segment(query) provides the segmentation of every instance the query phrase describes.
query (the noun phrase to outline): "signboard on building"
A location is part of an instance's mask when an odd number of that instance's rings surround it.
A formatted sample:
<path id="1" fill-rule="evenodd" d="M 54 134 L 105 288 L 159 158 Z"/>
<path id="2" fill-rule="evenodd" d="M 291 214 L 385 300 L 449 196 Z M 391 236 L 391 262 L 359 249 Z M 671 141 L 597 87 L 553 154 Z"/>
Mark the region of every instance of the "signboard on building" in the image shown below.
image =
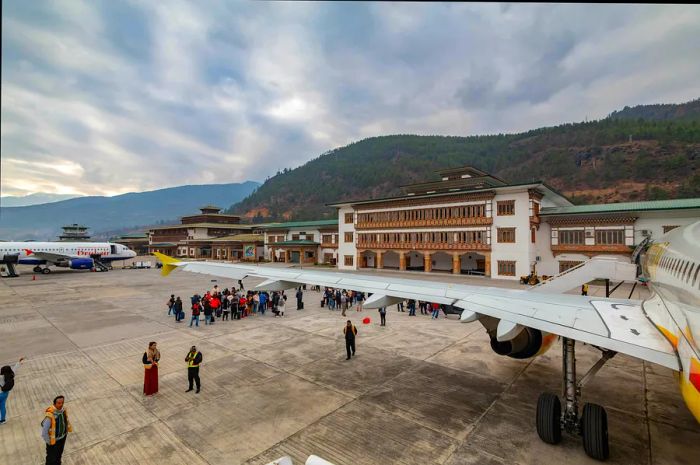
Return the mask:
<path id="1" fill-rule="evenodd" d="M 246 258 L 250 258 L 254 259 L 256 254 L 255 253 L 256 249 L 255 245 L 244 245 L 244 257 Z"/>

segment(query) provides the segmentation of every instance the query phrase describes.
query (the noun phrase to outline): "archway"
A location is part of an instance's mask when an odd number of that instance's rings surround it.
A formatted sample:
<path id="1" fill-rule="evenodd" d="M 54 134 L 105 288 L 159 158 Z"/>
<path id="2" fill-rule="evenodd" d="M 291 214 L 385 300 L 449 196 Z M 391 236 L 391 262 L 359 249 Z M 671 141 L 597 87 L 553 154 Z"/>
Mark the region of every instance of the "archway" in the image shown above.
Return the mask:
<path id="1" fill-rule="evenodd" d="M 468 252 L 460 255 L 460 270 L 461 274 L 477 275 L 484 276 L 485 274 L 485 256 L 475 252 Z"/>
<path id="2" fill-rule="evenodd" d="M 451 273 L 453 265 L 453 258 L 451 254 L 442 251 L 438 251 L 431 255 L 432 267 L 431 271 L 440 272 L 447 272 Z"/>
<path id="3" fill-rule="evenodd" d="M 398 270 L 400 267 L 400 258 L 398 253 L 394 251 L 387 251 L 382 254 L 382 269 L 394 269 Z"/>
<path id="4" fill-rule="evenodd" d="M 411 251 L 406 253 L 406 270 L 413 271 L 424 271 L 425 267 L 424 254 L 418 251 Z"/>
<path id="5" fill-rule="evenodd" d="M 371 250 L 364 250 L 360 255 L 360 259 L 359 268 L 375 268 L 377 264 L 377 260 L 376 253 Z"/>

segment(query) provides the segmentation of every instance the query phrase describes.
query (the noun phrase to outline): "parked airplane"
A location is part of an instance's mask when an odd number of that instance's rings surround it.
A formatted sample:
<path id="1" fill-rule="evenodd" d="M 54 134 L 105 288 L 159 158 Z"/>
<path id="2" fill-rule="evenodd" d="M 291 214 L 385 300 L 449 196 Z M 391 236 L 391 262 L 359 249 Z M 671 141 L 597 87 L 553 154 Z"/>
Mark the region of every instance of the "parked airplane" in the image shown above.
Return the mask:
<path id="1" fill-rule="evenodd" d="M 52 265 L 74 269 L 91 269 L 95 268 L 103 271 L 107 270 L 106 264 L 116 260 L 123 260 L 137 256 L 135 252 L 120 244 L 105 242 L 0 242 L 0 264 L 12 264 L 35 265 L 34 271 L 46 274 L 50 273 L 49 265 Z"/>
<path id="2" fill-rule="evenodd" d="M 609 455 L 607 415 L 603 406 L 587 402 L 579 412 L 580 389 L 618 352 L 676 370 L 682 395 L 693 416 L 700 422 L 700 353 L 697 342 L 700 338 L 700 222 L 672 230 L 650 246 L 643 259 L 643 271 L 653 295 L 645 301 L 570 295 L 423 281 L 370 275 L 206 262 L 183 262 L 161 254 L 156 254 L 163 264 L 163 276 L 175 268 L 237 280 L 249 276 L 266 278 L 257 288 L 271 291 L 293 288 L 303 283 L 372 293 L 364 304 L 364 308 L 376 308 L 394 304 L 405 299 L 425 300 L 464 308 L 460 318 L 464 322 L 479 321 L 486 329 L 493 351 L 500 355 L 521 359 L 538 356 L 550 348 L 559 335 L 562 341 L 563 359 L 563 411 L 559 397 L 552 393 L 542 393 L 538 400 L 535 422 L 539 437 L 548 444 L 560 443 L 562 430 L 582 437 L 585 452 L 594 459 L 605 460 Z M 582 378 L 576 378 L 575 341 L 591 345 L 601 351 L 601 357 Z"/>

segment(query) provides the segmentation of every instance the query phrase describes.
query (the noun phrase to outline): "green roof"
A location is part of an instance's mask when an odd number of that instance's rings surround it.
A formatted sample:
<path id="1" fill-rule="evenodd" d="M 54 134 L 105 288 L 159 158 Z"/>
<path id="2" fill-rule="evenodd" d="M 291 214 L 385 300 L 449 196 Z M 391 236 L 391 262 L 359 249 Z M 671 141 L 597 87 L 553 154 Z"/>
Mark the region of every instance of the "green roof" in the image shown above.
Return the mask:
<path id="1" fill-rule="evenodd" d="M 128 234 L 124 234 L 116 237 L 120 238 L 119 239 L 133 238 L 137 239 L 140 238 L 146 238 L 149 236 L 145 233 L 130 233 Z"/>
<path id="2" fill-rule="evenodd" d="M 539 213 L 543 216 L 553 215 L 574 214 L 608 213 L 619 212 L 633 212 L 657 210 L 670 210 L 700 208 L 700 198 L 691 198 L 687 199 L 663 200 L 617 203 L 556 207 L 543 207 Z"/>
<path id="3" fill-rule="evenodd" d="M 256 229 L 285 229 L 301 227 L 328 226 L 338 226 L 338 218 L 334 219 L 321 220 L 309 221 L 288 222 L 280 223 L 271 223 L 259 224 Z"/>
<path id="4" fill-rule="evenodd" d="M 153 243 L 148 245 L 151 247 L 173 247 L 178 245 L 176 243 L 166 242 L 162 242 L 160 243 Z"/>
<path id="5" fill-rule="evenodd" d="M 321 244 L 311 240 L 290 240 L 288 241 L 283 241 L 271 243 L 267 243 L 266 245 L 271 246 L 309 246 L 317 246 Z"/>
<path id="6" fill-rule="evenodd" d="M 264 236 L 261 234 L 239 234 L 235 235 L 231 235 L 214 238 L 208 241 L 215 242 L 223 242 L 227 241 L 244 242 L 258 242 L 264 240 Z"/>

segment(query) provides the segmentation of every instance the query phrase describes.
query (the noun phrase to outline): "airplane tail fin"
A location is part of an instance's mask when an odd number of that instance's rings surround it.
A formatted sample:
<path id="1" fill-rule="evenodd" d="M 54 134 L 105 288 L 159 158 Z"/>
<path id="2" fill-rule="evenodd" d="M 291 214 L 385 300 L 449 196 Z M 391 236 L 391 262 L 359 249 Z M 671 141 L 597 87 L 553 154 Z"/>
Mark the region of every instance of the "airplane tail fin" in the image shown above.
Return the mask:
<path id="1" fill-rule="evenodd" d="M 176 268 L 179 261 L 174 258 L 158 252 L 153 252 L 153 255 L 162 262 L 163 265 L 161 273 L 162 276 L 167 276 Z"/>

